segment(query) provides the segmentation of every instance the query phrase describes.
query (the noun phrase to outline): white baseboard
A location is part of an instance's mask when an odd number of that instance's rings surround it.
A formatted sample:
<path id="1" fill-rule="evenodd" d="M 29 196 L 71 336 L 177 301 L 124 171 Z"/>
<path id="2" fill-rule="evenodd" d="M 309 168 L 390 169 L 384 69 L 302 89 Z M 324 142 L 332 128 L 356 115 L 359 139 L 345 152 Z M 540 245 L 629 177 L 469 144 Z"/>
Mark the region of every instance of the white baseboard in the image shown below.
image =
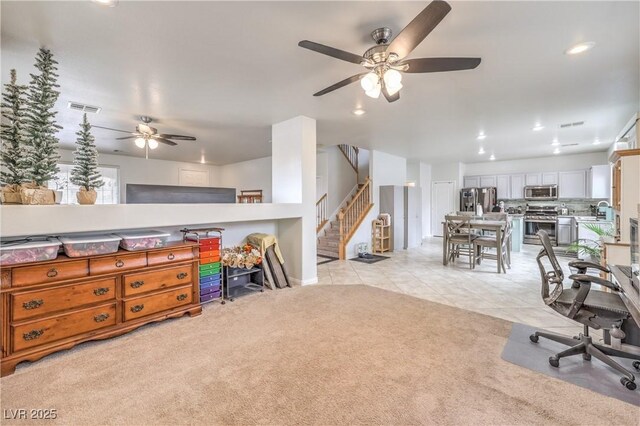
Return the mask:
<path id="1" fill-rule="evenodd" d="M 301 286 L 317 284 L 318 282 L 318 277 L 311 278 L 306 280 L 301 280 L 296 278 L 290 277 L 288 277 L 290 282 L 294 286 Z"/>

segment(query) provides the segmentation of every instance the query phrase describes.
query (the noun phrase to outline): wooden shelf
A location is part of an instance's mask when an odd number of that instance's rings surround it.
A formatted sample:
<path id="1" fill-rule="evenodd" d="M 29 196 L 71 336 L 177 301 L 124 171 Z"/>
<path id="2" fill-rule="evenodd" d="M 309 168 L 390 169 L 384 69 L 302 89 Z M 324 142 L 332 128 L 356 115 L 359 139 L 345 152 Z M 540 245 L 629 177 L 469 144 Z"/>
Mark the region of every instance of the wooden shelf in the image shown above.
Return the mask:
<path id="1" fill-rule="evenodd" d="M 373 220 L 372 223 L 372 253 L 382 253 L 390 251 L 390 225 L 384 225 L 381 220 Z"/>

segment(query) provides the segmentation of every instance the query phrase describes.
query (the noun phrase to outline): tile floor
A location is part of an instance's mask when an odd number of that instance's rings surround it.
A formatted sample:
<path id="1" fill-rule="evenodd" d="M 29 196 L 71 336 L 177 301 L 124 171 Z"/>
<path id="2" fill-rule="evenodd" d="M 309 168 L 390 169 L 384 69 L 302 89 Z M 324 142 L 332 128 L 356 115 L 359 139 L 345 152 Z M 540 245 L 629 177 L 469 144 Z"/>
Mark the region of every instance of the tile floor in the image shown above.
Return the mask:
<path id="1" fill-rule="evenodd" d="M 462 257 L 454 264 L 442 266 L 442 238 L 428 238 L 420 248 L 384 254 L 391 258 L 370 265 L 359 262 L 338 260 L 324 263 L 327 259 L 319 258 L 318 273 L 319 285 L 332 285 L 365 284 L 464 309 L 569 335 L 577 334 L 583 328 L 573 321 L 558 314 L 544 305 L 540 292 L 541 285 L 539 271 L 535 258 L 540 246 L 525 245 L 523 251 L 512 254 L 512 267 L 504 274 L 497 274 L 495 261 L 485 260 L 471 272 L 466 259 Z M 570 275 L 567 263 L 571 259 L 567 257 L 558 257 L 564 268 L 566 278 Z"/>

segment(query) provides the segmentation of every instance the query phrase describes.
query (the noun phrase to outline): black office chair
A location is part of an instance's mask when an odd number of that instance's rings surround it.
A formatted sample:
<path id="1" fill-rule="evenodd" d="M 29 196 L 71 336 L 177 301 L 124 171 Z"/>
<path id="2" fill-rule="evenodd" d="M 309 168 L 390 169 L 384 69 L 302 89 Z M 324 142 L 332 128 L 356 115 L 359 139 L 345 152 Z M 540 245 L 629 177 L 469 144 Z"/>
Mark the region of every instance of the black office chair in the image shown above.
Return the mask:
<path id="1" fill-rule="evenodd" d="M 617 284 L 586 273 L 589 268 L 609 273 L 607 268 L 590 262 L 580 261 L 573 261 L 568 264 L 578 270 L 578 274 L 569 275 L 569 279 L 573 280 L 572 287 L 563 288 L 564 273 L 554 253 L 548 234 L 542 230 L 537 233 L 543 247 L 536 259 L 540 270 L 542 282 L 542 296 L 545 304 L 564 316 L 584 325 L 584 332 L 573 338 L 545 331 L 537 331 L 529 337 L 532 343 L 537 343 L 540 336 L 571 347 L 549 358 L 549 363 L 554 367 L 559 367 L 559 358 L 581 354 L 584 360 L 590 361 L 592 355 L 622 374 L 621 383 L 630 390 L 636 390 L 635 377 L 631 372 L 613 360 L 610 356 L 634 359 L 633 365 L 635 369 L 640 370 L 640 356 L 593 342 L 589 334 L 589 328 L 610 330 L 611 337 L 621 339 L 626 336 L 620 327 L 622 321 L 630 318 L 630 314 L 618 293 L 620 289 Z M 609 288 L 612 292 L 591 290 L 591 282 Z M 546 256 L 552 269 L 547 271 L 542 261 Z"/>

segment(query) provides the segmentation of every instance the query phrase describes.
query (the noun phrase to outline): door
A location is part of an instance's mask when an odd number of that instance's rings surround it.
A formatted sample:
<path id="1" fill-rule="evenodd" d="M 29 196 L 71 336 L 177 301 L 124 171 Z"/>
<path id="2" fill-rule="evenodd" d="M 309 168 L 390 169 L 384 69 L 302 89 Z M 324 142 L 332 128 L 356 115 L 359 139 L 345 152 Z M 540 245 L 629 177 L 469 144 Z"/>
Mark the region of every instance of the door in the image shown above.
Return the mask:
<path id="1" fill-rule="evenodd" d="M 443 225 L 442 224 L 446 215 L 455 211 L 455 183 L 451 181 L 432 182 L 432 215 L 431 219 L 432 225 L 432 232 L 434 236 L 442 236 Z"/>
<path id="2" fill-rule="evenodd" d="M 421 245 L 421 220 L 419 216 L 420 214 L 420 188 L 412 187 L 405 187 L 404 201 L 405 203 L 405 223 L 404 248 L 407 249 L 418 247 Z"/>
<path id="3" fill-rule="evenodd" d="M 524 174 L 514 174 L 510 176 L 510 189 L 511 187 L 510 195 L 511 199 L 524 199 L 524 194 L 525 178 Z"/>
<path id="4" fill-rule="evenodd" d="M 509 175 L 496 175 L 497 198 L 499 200 L 505 200 L 510 198 L 510 182 Z"/>

